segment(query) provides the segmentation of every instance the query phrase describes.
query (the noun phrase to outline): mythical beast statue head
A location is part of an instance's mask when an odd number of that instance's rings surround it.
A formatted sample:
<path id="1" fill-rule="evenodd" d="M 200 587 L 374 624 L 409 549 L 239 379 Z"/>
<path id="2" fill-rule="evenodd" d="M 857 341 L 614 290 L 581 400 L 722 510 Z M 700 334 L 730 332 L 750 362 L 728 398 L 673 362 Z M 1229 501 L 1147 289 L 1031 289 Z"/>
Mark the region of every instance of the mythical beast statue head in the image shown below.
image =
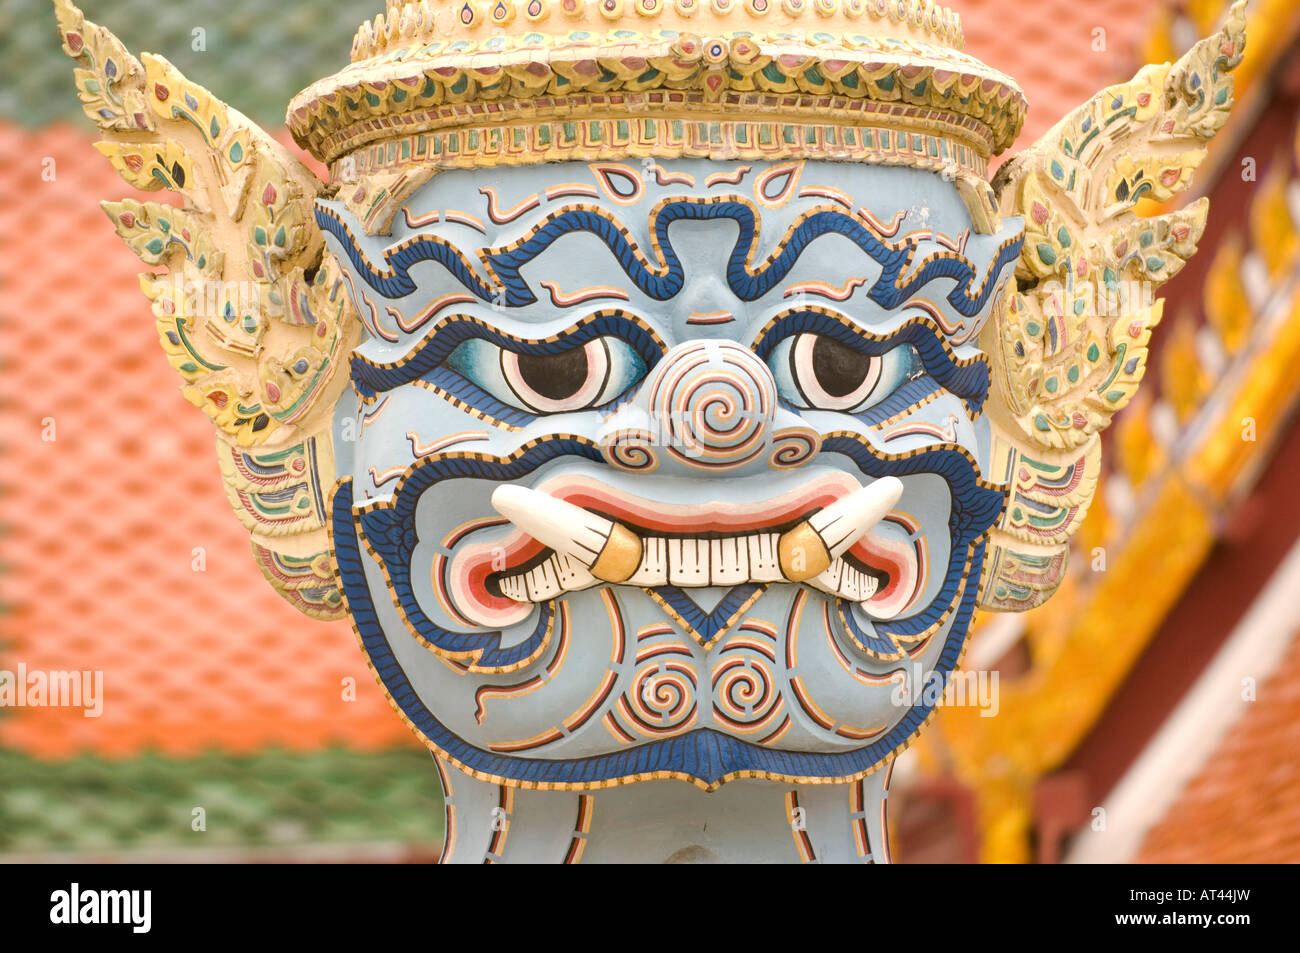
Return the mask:
<path id="1" fill-rule="evenodd" d="M 447 799 L 447 860 L 756 859 L 887 860 L 883 800 L 890 764 L 931 715 L 935 698 L 916 683 L 942 684 L 959 661 L 974 608 L 1020 611 L 1047 600 L 1065 572 L 1067 545 L 1096 489 L 1101 431 L 1136 392 L 1161 304 L 1143 293 L 1179 271 L 1203 231 L 1207 203 L 1143 219 L 1134 205 L 1182 191 L 1232 103 L 1230 74 L 1244 50 L 1242 7 L 1176 64 L 1149 68 L 1083 104 L 988 182 L 988 160 L 1016 139 L 1027 104 L 1011 79 L 962 52 L 959 18 L 927 0 L 397 0 L 356 35 L 351 65 L 295 97 L 287 119 L 296 140 L 331 169 L 326 185 L 240 114 L 154 56 L 135 57 L 65 0 L 54 1 L 87 113 L 106 133 L 99 148 L 133 186 L 180 192 L 184 209 L 129 201 L 104 205 L 121 236 L 156 273 L 144 277 L 162 343 L 188 398 L 212 419 L 229 499 L 269 583 L 308 616 L 349 616 L 391 704 L 433 752 Z"/>

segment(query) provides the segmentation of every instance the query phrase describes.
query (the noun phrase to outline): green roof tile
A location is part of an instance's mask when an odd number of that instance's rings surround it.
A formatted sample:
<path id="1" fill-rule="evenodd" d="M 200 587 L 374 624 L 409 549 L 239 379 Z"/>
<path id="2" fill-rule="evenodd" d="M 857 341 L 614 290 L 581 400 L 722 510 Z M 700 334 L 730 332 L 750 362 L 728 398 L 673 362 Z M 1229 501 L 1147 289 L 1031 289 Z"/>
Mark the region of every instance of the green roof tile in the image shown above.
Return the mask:
<path id="1" fill-rule="evenodd" d="M 384 10 L 383 0 L 223 0 L 219 4 L 200 0 L 82 0 L 79 4 L 89 19 L 111 28 L 135 54 L 147 51 L 163 55 L 188 76 L 270 129 L 283 125 L 286 106 L 293 95 L 312 82 L 347 65 L 353 32 L 363 21 Z M 0 61 L 6 81 L 0 86 L 0 117 L 37 127 L 61 118 L 86 121 L 72 81 L 73 62 L 62 53 L 52 5 L 48 0 L 0 0 Z"/>
<path id="2" fill-rule="evenodd" d="M 424 853 L 436 852 L 442 842 L 443 814 L 436 769 L 423 749 L 402 749 L 368 754 L 339 749 L 303 754 L 268 749 L 246 756 L 209 754 L 187 760 L 149 754 L 120 762 L 87 756 L 60 762 L 46 762 L 12 752 L 0 753 L 0 855 L 62 852 L 261 848 L 393 843 Z M 206 831 L 195 832 L 191 826 L 194 807 L 205 809 Z"/>

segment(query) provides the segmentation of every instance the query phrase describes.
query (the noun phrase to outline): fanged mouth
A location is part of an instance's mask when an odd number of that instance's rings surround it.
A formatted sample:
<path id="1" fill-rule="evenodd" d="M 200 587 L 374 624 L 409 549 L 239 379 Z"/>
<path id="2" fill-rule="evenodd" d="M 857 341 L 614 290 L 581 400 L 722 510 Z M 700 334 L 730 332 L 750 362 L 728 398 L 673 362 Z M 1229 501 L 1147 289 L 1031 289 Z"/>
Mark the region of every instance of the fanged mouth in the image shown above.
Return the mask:
<path id="1" fill-rule="evenodd" d="M 603 583 L 645 587 L 731 587 L 746 583 L 802 582 L 837 597 L 860 603 L 875 618 L 891 618 L 911 603 L 918 585 L 919 559 L 915 542 L 892 540 L 869 531 L 887 517 L 903 491 L 901 481 L 887 476 L 863 487 L 845 473 L 819 478 L 795 491 L 755 503 L 723 505 L 676 505 L 659 503 L 623 494 L 596 480 L 573 476 L 533 489 L 507 484 L 494 491 L 493 505 L 521 531 L 492 549 L 494 565 L 486 566 L 483 552 L 462 562 L 453 589 L 487 603 L 471 615 L 501 623 L 509 605 L 520 608 Z"/>

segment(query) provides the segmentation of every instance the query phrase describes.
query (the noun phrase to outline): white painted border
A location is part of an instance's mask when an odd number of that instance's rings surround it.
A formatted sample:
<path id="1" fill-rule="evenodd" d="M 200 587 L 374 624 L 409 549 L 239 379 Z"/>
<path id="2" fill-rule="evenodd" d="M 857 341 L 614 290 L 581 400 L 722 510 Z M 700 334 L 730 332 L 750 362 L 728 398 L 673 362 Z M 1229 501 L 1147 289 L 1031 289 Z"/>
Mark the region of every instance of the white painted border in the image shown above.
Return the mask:
<path id="1" fill-rule="evenodd" d="M 1265 682 L 1279 666 L 1300 627 L 1296 593 L 1300 592 L 1300 542 L 1296 543 L 1210 663 L 1118 783 L 1104 803 L 1106 830 L 1094 831 L 1085 824 L 1063 862 L 1070 863 L 1128 863 L 1134 860 L 1149 830 L 1166 815 L 1191 780 L 1198 774 L 1251 703 L 1242 699 L 1243 677 L 1255 678 L 1257 693 L 1262 694 Z"/>

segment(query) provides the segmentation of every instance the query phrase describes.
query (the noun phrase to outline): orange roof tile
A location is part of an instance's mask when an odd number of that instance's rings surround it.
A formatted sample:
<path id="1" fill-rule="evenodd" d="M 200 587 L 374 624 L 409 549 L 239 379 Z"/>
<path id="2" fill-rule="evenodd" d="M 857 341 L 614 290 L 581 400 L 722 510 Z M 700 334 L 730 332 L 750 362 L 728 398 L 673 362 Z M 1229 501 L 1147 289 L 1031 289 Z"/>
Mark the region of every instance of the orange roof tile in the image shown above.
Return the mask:
<path id="1" fill-rule="evenodd" d="M 58 125 L 31 134 L 0 123 L 0 179 L 11 184 L 0 206 L 0 261 L 5 262 L 5 318 L 0 334 L 3 361 L 0 439 L 4 453 L 0 522 L 5 529 L 0 590 L 9 611 L 0 617 L 0 668 L 103 670 L 105 702 L 102 718 L 85 718 L 80 710 L 19 708 L 0 718 L 0 745 L 51 758 L 86 750 L 125 756 L 150 746 L 180 756 L 213 745 L 235 752 L 277 742 L 291 749 L 315 749 L 333 740 L 364 749 L 412 740 L 379 691 L 346 623 L 321 624 L 299 615 L 268 588 L 250 556 L 248 537 L 227 508 L 215 460 L 212 427 L 178 394 L 178 381 L 164 359 L 136 275 L 143 267 L 122 247 L 96 202 L 130 193 L 93 146 L 90 131 Z M 345 677 L 357 679 L 357 701 L 341 700 Z M 206 571 L 192 570 L 196 546 L 206 551 Z M 54 160 L 54 181 L 41 180 L 44 157 Z M 41 439 L 46 421 L 53 421 L 55 440 Z"/>
<path id="2" fill-rule="evenodd" d="M 1136 71 L 1135 53 L 1157 6 L 1122 0 L 1093 0 L 1087 3 L 1037 0 L 949 0 L 949 4 L 961 15 L 965 38 L 965 51 L 1013 77 L 1021 85 L 1030 107 L 1023 131 L 1004 159 L 1034 142 L 1072 108 L 1084 102 L 1103 87 L 1127 79 Z"/>
<path id="3" fill-rule="evenodd" d="M 1141 863 L 1294 863 L 1300 861 L 1300 762 L 1293 755 L 1300 747 L 1300 681 L 1291 675 L 1300 667 L 1300 637 L 1295 637 L 1283 661 L 1277 666 L 1272 677 L 1257 687 L 1257 698 L 1160 822 L 1148 833 L 1137 858 Z"/>

